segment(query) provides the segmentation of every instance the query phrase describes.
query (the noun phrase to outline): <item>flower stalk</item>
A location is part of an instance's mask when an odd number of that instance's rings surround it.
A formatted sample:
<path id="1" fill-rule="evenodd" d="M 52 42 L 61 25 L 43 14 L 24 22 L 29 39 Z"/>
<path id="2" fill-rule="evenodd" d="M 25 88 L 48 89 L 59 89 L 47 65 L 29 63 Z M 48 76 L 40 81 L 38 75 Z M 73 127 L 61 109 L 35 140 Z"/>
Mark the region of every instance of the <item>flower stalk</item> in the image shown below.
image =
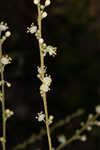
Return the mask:
<path id="1" fill-rule="evenodd" d="M 52 115 L 48 116 L 47 100 L 47 96 L 46 94 L 49 90 L 50 92 L 50 86 L 52 81 L 51 76 L 46 74 L 46 71 L 47 67 L 45 67 L 45 63 L 44 60 L 47 53 L 51 56 L 55 56 L 56 54 L 56 47 L 50 46 L 52 45 L 47 45 L 44 41 L 43 37 L 42 36 L 42 20 L 46 18 L 47 16 L 47 12 L 45 10 L 46 7 L 50 5 L 51 1 L 49 0 L 45 0 L 44 4 L 40 4 L 42 3 L 41 0 L 33 0 L 33 2 L 37 7 L 37 13 L 38 11 L 37 20 L 37 25 L 33 24 L 35 23 L 33 22 L 30 27 L 27 28 L 27 32 L 29 33 L 30 32 L 31 34 L 35 34 L 36 39 L 38 40 L 40 53 L 40 68 L 38 65 L 37 69 L 38 67 L 38 72 L 37 76 L 40 80 L 42 83 L 40 87 L 40 93 L 43 100 L 44 107 L 44 111 L 45 113 L 44 115 L 42 110 L 39 114 L 38 112 L 38 116 L 36 116 L 36 118 L 40 123 L 40 121 L 44 121 L 46 125 L 46 129 L 48 138 L 49 150 L 53 150 L 52 145 L 50 133 L 50 129 L 49 125 L 53 122 L 53 118 L 54 118 Z"/>
<path id="2" fill-rule="evenodd" d="M 43 97 L 44 108 L 45 112 L 46 120 L 46 127 L 48 139 L 49 146 L 49 150 L 52 150 L 52 146 L 50 134 L 50 131 L 48 117 L 48 113 L 47 102 L 46 93 L 44 92 L 42 97 Z M 44 77 L 44 73 L 45 75 L 44 66 L 44 56 L 42 50 L 42 48 L 40 42 L 39 43 L 40 55 L 41 69 L 41 76 L 43 81 Z M 37 5 L 38 13 L 38 25 L 40 35 L 39 33 L 40 36 L 40 40 L 42 37 L 42 28 L 41 21 L 42 21 L 40 8 L 40 4 Z"/>

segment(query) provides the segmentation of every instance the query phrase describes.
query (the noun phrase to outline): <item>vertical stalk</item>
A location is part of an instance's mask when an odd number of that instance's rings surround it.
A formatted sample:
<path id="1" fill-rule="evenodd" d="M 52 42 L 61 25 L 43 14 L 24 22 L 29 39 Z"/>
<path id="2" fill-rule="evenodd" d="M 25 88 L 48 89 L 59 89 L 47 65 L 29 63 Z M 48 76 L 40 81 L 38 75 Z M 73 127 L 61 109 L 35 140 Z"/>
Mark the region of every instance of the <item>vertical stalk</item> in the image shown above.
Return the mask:
<path id="1" fill-rule="evenodd" d="M 52 144 L 51 140 L 50 131 L 48 119 L 48 115 L 47 102 L 46 93 L 43 93 L 43 100 L 45 113 L 46 119 L 46 126 L 47 134 L 48 138 L 49 150 L 52 150 Z M 41 21 L 42 21 L 41 17 L 40 4 L 37 5 L 38 13 L 38 24 L 40 36 L 41 39 L 42 37 L 42 28 Z M 42 73 L 42 79 L 44 79 L 44 56 L 42 52 L 41 44 L 39 42 L 40 56 L 41 67 Z"/>
<path id="2" fill-rule="evenodd" d="M 4 68 L 0 63 L 0 69 L 1 77 L 1 81 L 2 85 L 1 83 L 2 98 L 2 123 L 3 137 L 2 146 L 3 150 L 6 150 L 6 126 L 5 113 L 5 95 L 4 82 Z M 0 40 L 0 60 L 2 56 L 2 43 Z"/>

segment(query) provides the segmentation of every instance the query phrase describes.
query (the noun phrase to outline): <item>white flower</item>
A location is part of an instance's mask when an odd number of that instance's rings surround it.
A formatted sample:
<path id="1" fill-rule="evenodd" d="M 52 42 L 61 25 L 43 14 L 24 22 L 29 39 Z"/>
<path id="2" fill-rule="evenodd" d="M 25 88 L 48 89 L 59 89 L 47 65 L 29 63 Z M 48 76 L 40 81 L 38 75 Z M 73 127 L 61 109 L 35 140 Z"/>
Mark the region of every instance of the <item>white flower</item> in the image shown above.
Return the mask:
<path id="1" fill-rule="evenodd" d="M 8 29 L 7 23 L 1 22 L 0 25 L 0 32 L 5 31 Z"/>
<path id="2" fill-rule="evenodd" d="M 33 25 L 35 24 L 33 22 L 30 27 L 27 28 L 27 32 L 29 33 L 29 31 L 32 35 L 33 34 L 37 31 L 37 26 Z"/>
<path id="3" fill-rule="evenodd" d="M 40 3 L 40 0 L 34 0 L 34 4 L 36 5 Z"/>
<path id="4" fill-rule="evenodd" d="M 42 19 L 47 17 L 47 12 L 43 12 L 42 15 Z"/>
<path id="5" fill-rule="evenodd" d="M 50 0 L 46 0 L 45 2 L 45 6 L 49 6 L 51 2 Z"/>
<path id="6" fill-rule="evenodd" d="M 44 121 L 46 120 L 44 120 L 45 118 L 45 114 L 43 114 L 42 110 L 39 114 L 38 112 L 38 116 L 36 116 L 36 120 L 37 118 L 39 122 Z"/>
<path id="7" fill-rule="evenodd" d="M 5 34 L 6 37 L 9 37 L 11 34 L 10 30 L 9 32 L 8 30 Z"/>
<path id="8" fill-rule="evenodd" d="M 40 45 L 41 44 L 44 42 L 43 38 L 40 38 L 39 41 Z"/>
<path id="9" fill-rule="evenodd" d="M 56 49 L 58 48 L 51 46 L 47 46 L 47 52 L 48 52 L 50 56 L 55 56 L 56 54 Z"/>
<path id="10" fill-rule="evenodd" d="M 96 109 L 96 113 L 100 114 L 100 105 L 97 105 L 95 109 Z"/>
<path id="11" fill-rule="evenodd" d="M 61 143 L 65 143 L 66 141 L 66 137 L 64 135 L 60 135 L 58 138 L 58 141 Z"/>
<path id="12" fill-rule="evenodd" d="M 1 59 L 1 63 L 4 65 L 10 64 L 12 59 L 11 58 L 7 56 L 3 56 Z"/>

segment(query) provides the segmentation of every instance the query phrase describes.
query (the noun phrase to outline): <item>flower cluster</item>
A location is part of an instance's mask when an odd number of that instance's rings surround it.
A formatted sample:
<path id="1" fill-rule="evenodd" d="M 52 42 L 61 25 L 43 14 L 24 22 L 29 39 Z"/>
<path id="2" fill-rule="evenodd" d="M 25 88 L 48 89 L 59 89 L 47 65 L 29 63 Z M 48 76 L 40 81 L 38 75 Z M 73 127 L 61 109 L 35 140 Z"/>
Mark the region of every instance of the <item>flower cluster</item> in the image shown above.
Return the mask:
<path id="1" fill-rule="evenodd" d="M 49 91 L 51 89 L 49 88 L 52 81 L 50 74 L 48 77 L 46 73 L 46 77 L 45 78 L 44 76 L 44 79 L 42 81 L 42 85 L 40 87 L 40 93 L 42 97 L 44 92 L 45 93 Z"/>
<path id="2" fill-rule="evenodd" d="M 1 22 L 0 25 L 0 42 L 3 43 L 6 39 L 7 38 L 11 35 L 11 33 L 8 29 L 7 23 Z M 1 34 L 4 33 L 3 35 Z"/>
<path id="3" fill-rule="evenodd" d="M 50 56 L 55 56 L 56 54 L 56 52 L 57 48 L 50 45 L 48 45 L 45 43 L 43 38 L 40 38 L 40 36 L 39 29 L 38 31 L 36 24 L 35 26 L 33 22 L 30 27 L 27 27 L 27 33 L 29 33 L 34 34 L 35 32 L 35 35 L 39 42 L 40 43 L 43 55 L 44 55 L 45 57 L 48 52 Z"/>
<path id="4" fill-rule="evenodd" d="M 42 45 L 42 51 L 44 56 L 46 56 L 46 55 L 48 52 L 50 56 L 55 56 L 56 54 L 56 52 L 57 48 L 50 45 L 48 47 L 44 42 Z"/>
<path id="5" fill-rule="evenodd" d="M 27 27 L 27 33 L 35 34 L 36 39 L 38 40 L 40 45 L 41 45 L 42 52 L 45 57 L 48 52 L 50 56 L 55 56 L 56 54 L 56 52 L 57 48 L 50 45 L 47 45 L 44 41 L 44 39 L 40 36 L 40 32 L 37 26 L 37 25 L 34 24 L 36 23 L 32 23 L 30 27 Z M 38 0 L 34 0 L 34 2 L 33 0 L 34 4 L 39 6 L 41 15 L 41 21 L 42 19 L 47 17 L 47 13 L 48 12 L 44 11 L 46 7 L 50 5 L 51 3 L 51 1 L 50 0 L 46 0 L 44 4 L 44 5 L 39 3 L 42 1 Z"/>
<path id="6" fill-rule="evenodd" d="M 44 65 L 43 68 L 43 69 L 45 76 L 42 80 L 42 68 L 41 67 L 37 67 L 38 71 L 37 77 L 41 80 L 42 83 L 40 87 L 40 93 L 42 97 L 44 92 L 45 93 L 49 91 L 50 90 L 49 86 L 50 87 L 52 80 L 50 74 L 49 77 L 46 73 L 45 75 L 46 71 L 46 69 Z"/>

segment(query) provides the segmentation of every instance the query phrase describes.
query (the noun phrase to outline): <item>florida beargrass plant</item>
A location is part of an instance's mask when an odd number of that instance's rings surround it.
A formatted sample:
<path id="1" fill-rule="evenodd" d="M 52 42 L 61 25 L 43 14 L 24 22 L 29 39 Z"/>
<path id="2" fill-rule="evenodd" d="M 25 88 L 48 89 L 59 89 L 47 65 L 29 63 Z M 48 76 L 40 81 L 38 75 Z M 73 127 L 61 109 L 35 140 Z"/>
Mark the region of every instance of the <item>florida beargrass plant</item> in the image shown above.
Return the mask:
<path id="1" fill-rule="evenodd" d="M 47 74 L 47 66 L 45 66 L 46 56 L 46 55 L 55 56 L 57 48 L 51 45 L 48 45 L 45 41 L 43 37 L 42 32 L 43 28 L 42 21 L 46 19 L 47 15 L 46 8 L 47 7 L 51 4 L 51 0 L 43 0 L 45 1 L 39 0 L 33 0 L 33 3 L 36 5 L 37 9 L 37 23 L 35 24 L 36 21 L 32 22 L 31 26 L 27 28 L 27 32 L 35 35 L 36 39 L 38 40 L 38 44 L 40 52 L 40 64 L 37 68 L 37 72 L 38 72 L 37 76 L 40 81 L 41 81 L 40 90 L 41 99 L 43 100 L 44 110 L 41 110 L 41 112 L 37 113 L 36 118 L 39 122 L 43 121 L 46 125 L 46 129 L 42 129 L 40 130 L 40 134 L 37 135 L 33 134 L 28 140 L 24 141 L 24 143 L 18 145 L 13 148 L 13 150 L 26 149 L 27 144 L 33 144 L 37 141 L 42 140 L 43 136 L 47 134 L 48 140 L 48 144 L 49 150 L 60 150 L 65 147 L 73 141 L 78 140 L 82 141 L 83 142 L 87 140 L 87 135 L 86 137 L 85 131 L 91 131 L 94 125 L 95 126 L 100 126 L 100 121 L 97 120 L 100 115 L 100 105 L 96 106 L 95 110 L 96 114 L 89 114 L 87 120 L 83 122 L 83 120 L 80 124 L 80 128 L 76 130 L 72 136 L 68 138 L 67 133 L 58 135 L 56 137 L 59 143 L 58 146 L 52 145 L 51 133 L 52 134 L 58 127 L 58 129 L 62 127 L 68 123 L 74 118 L 79 116 L 83 114 L 84 113 L 83 109 L 76 112 L 64 119 L 56 123 L 53 123 L 54 116 L 52 115 L 48 115 L 47 98 L 47 92 L 50 91 L 50 86 L 52 81 L 51 77 L 52 76 Z M 5 67 L 9 64 L 10 64 L 12 59 L 6 54 L 3 53 L 3 49 L 2 48 L 3 44 L 5 41 L 11 34 L 8 27 L 6 23 L 2 22 L 0 24 L 0 78 L 1 76 L 0 85 L 0 98 L 2 113 L 2 135 L 0 139 L 2 146 L 2 150 L 6 150 L 6 127 L 7 119 L 13 115 L 13 111 L 9 110 L 11 109 L 6 109 L 5 105 L 6 101 L 5 102 L 6 97 L 5 92 L 5 86 L 9 87 L 12 85 L 7 81 L 5 81 Z M 40 146 L 39 149 L 41 149 Z"/>

